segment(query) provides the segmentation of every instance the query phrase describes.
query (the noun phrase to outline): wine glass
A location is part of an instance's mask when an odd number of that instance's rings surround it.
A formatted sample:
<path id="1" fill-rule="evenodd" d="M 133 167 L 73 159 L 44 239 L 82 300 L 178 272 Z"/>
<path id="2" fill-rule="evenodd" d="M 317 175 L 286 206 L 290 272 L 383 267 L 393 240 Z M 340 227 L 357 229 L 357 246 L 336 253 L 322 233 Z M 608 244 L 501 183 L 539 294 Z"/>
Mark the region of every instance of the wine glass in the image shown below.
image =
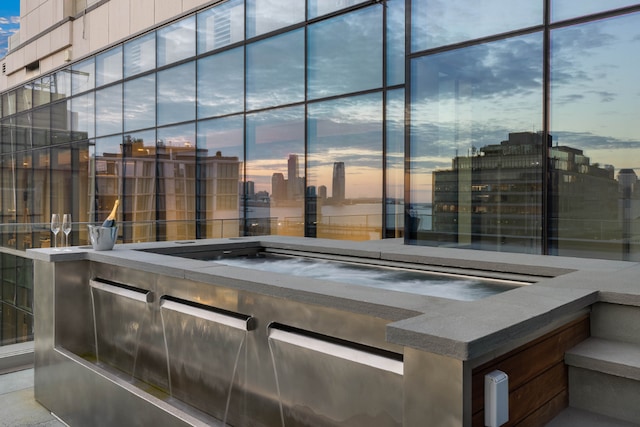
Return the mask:
<path id="1" fill-rule="evenodd" d="M 64 231 L 65 237 L 65 247 L 69 247 L 69 235 L 71 231 L 72 227 L 72 219 L 71 214 L 65 214 L 63 215 L 62 228 L 63 233 Z"/>
<path id="2" fill-rule="evenodd" d="M 59 233 L 60 229 L 60 221 L 59 214 L 52 214 L 51 221 L 51 230 L 54 235 L 54 248 L 58 249 L 57 248 L 57 234 Z"/>

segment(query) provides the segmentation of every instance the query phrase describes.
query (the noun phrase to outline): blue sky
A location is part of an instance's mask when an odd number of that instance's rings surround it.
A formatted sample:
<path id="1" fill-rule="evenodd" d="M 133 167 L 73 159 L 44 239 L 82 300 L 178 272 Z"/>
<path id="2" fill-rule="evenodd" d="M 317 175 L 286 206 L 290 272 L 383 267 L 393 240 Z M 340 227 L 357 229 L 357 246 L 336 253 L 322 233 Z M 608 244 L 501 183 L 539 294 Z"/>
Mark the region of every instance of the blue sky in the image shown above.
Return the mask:
<path id="1" fill-rule="evenodd" d="M 6 55 L 8 43 L 8 39 L 19 27 L 19 10 L 20 0 L 0 0 L 0 59 Z"/>

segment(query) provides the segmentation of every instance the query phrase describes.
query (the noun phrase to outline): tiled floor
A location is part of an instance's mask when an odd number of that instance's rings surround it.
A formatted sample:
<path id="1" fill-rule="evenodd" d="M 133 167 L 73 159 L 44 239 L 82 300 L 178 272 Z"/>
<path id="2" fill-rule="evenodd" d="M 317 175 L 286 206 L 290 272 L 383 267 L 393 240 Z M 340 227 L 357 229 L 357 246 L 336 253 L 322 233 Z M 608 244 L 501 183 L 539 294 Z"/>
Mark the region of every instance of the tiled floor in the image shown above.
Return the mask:
<path id="1" fill-rule="evenodd" d="M 64 427 L 65 424 L 56 419 L 48 410 L 35 401 L 34 394 L 34 369 L 27 369 L 7 374 L 0 375 L 0 427 Z"/>

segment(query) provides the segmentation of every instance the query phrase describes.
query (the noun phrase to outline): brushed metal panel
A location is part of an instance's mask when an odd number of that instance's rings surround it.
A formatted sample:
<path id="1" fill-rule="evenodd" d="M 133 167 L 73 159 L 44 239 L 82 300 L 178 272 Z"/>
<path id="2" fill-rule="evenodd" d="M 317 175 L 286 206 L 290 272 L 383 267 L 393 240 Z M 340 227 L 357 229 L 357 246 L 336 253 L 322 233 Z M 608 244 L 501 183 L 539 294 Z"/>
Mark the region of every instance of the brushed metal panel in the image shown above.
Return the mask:
<path id="1" fill-rule="evenodd" d="M 403 378 L 399 361 L 372 354 L 357 348 L 352 348 L 345 344 L 277 330 L 272 330 L 270 344 L 274 373 L 277 379 L 279 402 L 281 406 L 282 425 L 298 427 L 325 426 L 351 426 L 358 427 L 379 426 L 403 426 Z"/>

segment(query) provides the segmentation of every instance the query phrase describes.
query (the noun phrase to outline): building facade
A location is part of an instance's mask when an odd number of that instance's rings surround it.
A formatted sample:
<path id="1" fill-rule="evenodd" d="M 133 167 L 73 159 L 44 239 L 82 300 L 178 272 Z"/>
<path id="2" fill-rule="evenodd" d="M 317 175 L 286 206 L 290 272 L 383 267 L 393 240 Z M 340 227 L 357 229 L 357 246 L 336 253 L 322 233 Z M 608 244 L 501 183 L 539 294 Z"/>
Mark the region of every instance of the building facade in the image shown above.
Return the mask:
<path id="1" fill-rule="evenodd" d="M 493 0 L 480 3 L 470 0 L 225 0 L 21 0 L 21 31 L 11 39 L 9 54 L 0 61 L 0 211 L 2 247 L 17 249 L 54 246 L 48 224 L 52 213 L 71 213 L 75 223 L 70 239 L 74 245 L 88 242 L 84 223 L 100 222 L 119 198 L 120 242 L 130 242 L 273 234 L 359 240 L 402 237 L 410 244 L 640 261 L 640 191 L 636 181 L 640 165 L 640 84 L 637 78 L 640 61 L 640 3 L 635 1 L 577 2 L 566 0 Z M 20 264 L 3 259 L 3 315 L 16 319 L 21 304 L 13 277 L 20 276 Z"/>

